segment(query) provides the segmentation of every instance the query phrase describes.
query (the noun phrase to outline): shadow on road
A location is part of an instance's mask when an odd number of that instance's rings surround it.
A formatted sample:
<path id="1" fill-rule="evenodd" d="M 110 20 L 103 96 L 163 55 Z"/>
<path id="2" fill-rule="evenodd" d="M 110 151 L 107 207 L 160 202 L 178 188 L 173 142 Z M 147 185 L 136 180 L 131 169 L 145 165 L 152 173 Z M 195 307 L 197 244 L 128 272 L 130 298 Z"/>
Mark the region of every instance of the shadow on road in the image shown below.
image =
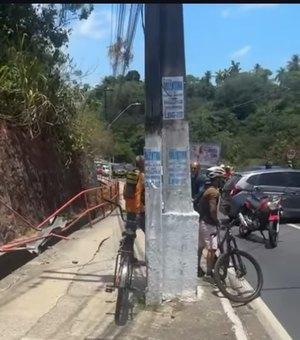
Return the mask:
<path id="1" fill-rule="evenodd" d="M 113 275 L 102 275 L 86 274 L 68 273 L 70 272 L 48 271 L 51 273 L 56 275 L 42 275 L 41 274 L 40 279 L 45 279 L 63 281 L 80 282 L 95 283 L 99 284 L 100 283 L 109 283 L 113 281 Z M 73 275 L 73 277 L 64 277 L 64 275 Z"/>
<path id="2" fill-rule="evenodd" d="M 0 256 L 0 280 L 11 274 L 13 272 L 32 260 L 38 256 L 39 254 L 31 253 L 27 250 L 18 250 L 7 253 Z M 39 250 L 40 254 L 47 250 L 50 247 L 52 247 L 62 240 L 58 238 L 50 238 L 42 245 L 41 245 Z M 64 232 L 61 233 L 61 235 L 67 237 L 77 231 L 81 229 L 82 226 L 81 223 L 77 223 L 72 227 Z"/>
<path id="3" fill-rule="evenodd" d="M 253 233 L 250 234 L 250 235 L 245 238 L 244 238 L 237 234 L 237 235 L 234 236 L 237 237 L 239 239 L 251 242 L 253 243 L 265 245 L 265 248 L 268 249 L 274 249 L 270 244 L 268 239 L 268 235 L 264 235 L 266 236 L 266 240 L 263 239 L 263 237 Z M 280 240 L 278 240 L 278 243 L 280 243 Z"/>
<path id="4" fill-rule="evenodd" d="M 36 254 L 32 254 L 25 250 L 24 251 L 22 250 L 23 251 L 19 251 L 3 254 L 0 258 L 0 280 L 1 280 L 13 272 L 17 269 L 21 267 L 33 259 L 37 256 Z"/>

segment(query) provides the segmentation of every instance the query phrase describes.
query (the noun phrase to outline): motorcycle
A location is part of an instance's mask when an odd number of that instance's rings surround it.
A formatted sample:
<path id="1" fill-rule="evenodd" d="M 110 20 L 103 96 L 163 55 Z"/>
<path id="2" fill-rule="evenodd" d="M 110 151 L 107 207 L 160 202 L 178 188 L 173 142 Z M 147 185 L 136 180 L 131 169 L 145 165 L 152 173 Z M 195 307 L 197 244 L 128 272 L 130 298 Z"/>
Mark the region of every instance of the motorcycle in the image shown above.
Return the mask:
<path id="1" fill-rule="evenodd" d="M 238 214 L 239 222 L 239 235 L 243 238 L 245 238 L 253 232 L 256 231 L 260 231 L 265 241 L 266 239 L 263 231 L 268 231 L 269 241 L 271 247 L 274 248 L 277 246 L 278 242 L 279 229 L 280 225 L 280 220 L 282 213 L 282 197 L 278 195 L 272 195 L 274 194 L 266 195 L 260 195 L 256 192 L 253 192 L 250 197 L 246 199 L 245 203 Z"/>

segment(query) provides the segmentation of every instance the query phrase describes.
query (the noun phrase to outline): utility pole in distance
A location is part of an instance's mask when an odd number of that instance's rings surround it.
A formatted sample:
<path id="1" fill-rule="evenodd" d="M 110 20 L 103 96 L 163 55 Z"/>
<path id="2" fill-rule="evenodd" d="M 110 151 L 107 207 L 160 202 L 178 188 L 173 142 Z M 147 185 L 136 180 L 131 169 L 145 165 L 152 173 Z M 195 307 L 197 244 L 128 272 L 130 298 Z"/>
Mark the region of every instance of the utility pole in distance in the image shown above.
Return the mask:
<path id="1" fill-rule="evenodd" d="M 146 68 L 145 76 L 146 84 L 146 105 L 151 112 L 146 110 L 146 142 L 145 159 L 147 165 L 147 145 L 158 146 L 159 136 L 162 136 L 160 159 L 163 166 L 163 171 L 162 192 L 164 210 L 160 218 L 157 203 L 155 208 L 149 200 L 154 200 L 154 189 L 148 188 L 148 197 L 146 215 L 148 221 L 146 225 L 146 256 L 148 260 L 148 296 L 163 299 L 173 298 L 177 296 L 196 296 L 197 283 L 198 214 L 193 210 L 191 198 L 189 136 L 188 124 L 185 118 L 185 64 L 182 4 L 147 4 L 145 10 L 146 20 L 145 24 Z M 151 169 L 155 171 L 155 166 L 146 166 L 145 177 L 150 179 Z M 154 157 L 153 152 L 148 154 L 149 158 Z M 156 223 L 151 222 L 154 213 Z M 152 284 L 155 277 L 159 282 Z M 156 115 L 160 106 L 160 116 Z M 152 78 L 152 83 L 148 81 Z M 148 94 L 152 92 L 152 97 Z"/>
<path id="2" fill-rule="evenodd" d="M 111 91 L 112 93 L 113 89 L 106 87 L 103 89 L 104 95 L 104 118 L 106 122 L 108 120 L 107 107 L 107 91 Z"/>
<path id="3" fill-rule="evenodd" d="M 146 304 L 159 304 L 162 300 L 162 265 L 163 261 L 162 246 L 162 161 L 161 145 L 162 141 L 161 137 L 162 129 L 161 90 L 160 57 L 160 52 L 157 45 L 160 39 L 160 4 L 145 4 L 145 93 L 146 97 L 145 132 L 145 147 L 144 151 L 145 161 L 145 178 L 146 220 L 146 247 L 147 281 Z"/>

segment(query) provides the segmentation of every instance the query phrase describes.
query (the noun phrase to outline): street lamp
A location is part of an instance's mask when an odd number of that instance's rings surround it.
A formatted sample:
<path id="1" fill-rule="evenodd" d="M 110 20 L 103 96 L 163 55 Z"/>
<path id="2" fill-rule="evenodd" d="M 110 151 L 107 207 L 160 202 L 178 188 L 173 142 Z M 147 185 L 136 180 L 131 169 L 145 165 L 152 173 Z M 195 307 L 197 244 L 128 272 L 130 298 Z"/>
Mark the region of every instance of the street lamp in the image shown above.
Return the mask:
<path id="1" fill-rule="evenodd" d="M 120 112 L 112 122 L 107 125 L 108 128 L 110 128 L 114 122 L 118 120 L 123 113 L 124 113 L 132 107 L 141 106 L 142 104 L 143 103 L 136 102 L 134 103 L 132 103 L 128 105 L 125 109 Z M 109 174 L 110 180 L 112 175 L 112 170 L 111 159 L 110 157 L 109 168 Z"/>
<path id="2" fill-rule="evenodd" d="M 134 107 L 137 106 L 141 106 L 142 104 L 143 103 L 136 102 L 134 103 L 132 103 L 128 105 L 125 109 L 120 112 L 112 122 L 108 124 L 108 128 L 110 128 L 115 121 L 119 119 L 121 115 L 127 111 L 128 109 L 134 106 Z"/>

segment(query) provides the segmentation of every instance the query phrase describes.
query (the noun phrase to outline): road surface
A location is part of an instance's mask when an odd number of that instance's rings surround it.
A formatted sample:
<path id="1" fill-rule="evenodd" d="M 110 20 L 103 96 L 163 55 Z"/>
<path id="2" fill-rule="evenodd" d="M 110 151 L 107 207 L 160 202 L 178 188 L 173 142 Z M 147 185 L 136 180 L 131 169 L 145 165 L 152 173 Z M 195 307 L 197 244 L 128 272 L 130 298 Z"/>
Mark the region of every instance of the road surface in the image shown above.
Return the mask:
<path id="1" fill-rule="evenodd" d="M 300 224 L 286 224 L 281 226 L 278 247 L 274 249 L 269 249 L 265 245 L 261 235 L 258 231 L 252 235 L 250 240 L 243 240 L 237 237 L 239 247 L 244 250 L 252 254 L 258 261 L 262 267 L 264 278 L 264 284 L 261 297 L 293 339 L 300 339 L 300 319 L 299 315 L 300 305 Z M 238 234 L 238 229 L 234 229 L 234 234 Z"/>

